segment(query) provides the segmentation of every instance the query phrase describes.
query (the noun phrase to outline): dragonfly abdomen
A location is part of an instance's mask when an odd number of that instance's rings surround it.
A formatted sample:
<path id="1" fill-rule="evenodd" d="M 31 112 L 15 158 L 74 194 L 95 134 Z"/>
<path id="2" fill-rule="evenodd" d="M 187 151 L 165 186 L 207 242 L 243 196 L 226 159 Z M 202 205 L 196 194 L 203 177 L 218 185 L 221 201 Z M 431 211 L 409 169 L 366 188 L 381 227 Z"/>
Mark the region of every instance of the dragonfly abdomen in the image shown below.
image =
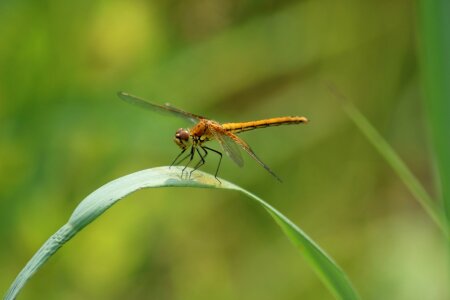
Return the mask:
<path id="1" fill-rule="evenodd" d="M 304 123 L 308 122 L 307 118 L 303 117 L 293 116 L 294 117 L 290 116 L 286 117 L 279 117 L 261 120 L 245 122 L 233 123 L 226 123 L 221 126 L 227 131 L 234 133 L 238 133 L 255 129 L 269 127 L 273 126 L 288 125 Z"/>

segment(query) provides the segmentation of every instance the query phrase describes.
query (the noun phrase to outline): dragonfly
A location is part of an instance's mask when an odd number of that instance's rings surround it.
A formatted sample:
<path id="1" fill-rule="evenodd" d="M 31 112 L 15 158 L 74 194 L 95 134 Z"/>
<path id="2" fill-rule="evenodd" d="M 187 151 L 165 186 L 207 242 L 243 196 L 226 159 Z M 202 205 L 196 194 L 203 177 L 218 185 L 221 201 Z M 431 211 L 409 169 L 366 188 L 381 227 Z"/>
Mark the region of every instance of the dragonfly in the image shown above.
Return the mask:
<path id="1" fill-rule="evenodd" d="M 174 142 L 180 147 L 181 151 L 174 160 L 171 165 L 180 164 L 184 161 L 189 158 L 189 162 L 187 163 L 182 171 L 182 176 L 186 169 L 194 159 L 197 153 L 200 159 L 189 174 L 189 178 L 194 171 L 198 169 L 205 164 L 208 151 L 214 152 L 220 156 L 218 164 L 215 173 L 215 178 L 220 182 L 217 177 L 222 159 L 222 152 L 211 148 L 205 145 L 209 141 L 216 140 L 229 158 L 241 168 L 244 163 L 239 147 L 245 151 L 276 179 L 281 182 L 281 180 L 255 153 L 247 143 L 235 134 L 256 129 L 274 126 L 300 124 L 307 124 L 308 118 L 301 116 L 292 116 L 278 117 L 246 122 L 226 123 L 220 123 L 205 117 L 188 112 L 175 107 L 167 103 L 163 105 L 155 104 L 143 99 L 125 92 L 118 92 L 118 96 L 124 101 L 148 110 L 164 114 L 172 115 L 192 123 L 194 127 L 188 128 L 180 128 L 175 132 Z"/>

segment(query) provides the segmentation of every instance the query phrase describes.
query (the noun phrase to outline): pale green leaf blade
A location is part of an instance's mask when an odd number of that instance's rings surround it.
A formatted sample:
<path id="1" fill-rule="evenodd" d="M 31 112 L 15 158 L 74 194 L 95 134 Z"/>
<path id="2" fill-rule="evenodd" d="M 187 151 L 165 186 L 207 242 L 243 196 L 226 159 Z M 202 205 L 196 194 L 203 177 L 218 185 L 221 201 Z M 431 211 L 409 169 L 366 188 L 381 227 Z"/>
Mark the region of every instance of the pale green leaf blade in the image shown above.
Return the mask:
<path id="1" fill-rule="evenodd" d="M 278 211 L 260 198 L 245 190 L 227 181 L 220 179 L 221 183 L 212 175 L 198 171 L 194 172 L 189 180 L 180 178 L 181 171 L 179 168 L 160 167 L 145 170 L 130 174 L 110 182 L 99 188 L 84 199 L 75 210 L 67 223 L 44 243 L 44 244 L 21 271 L 3 298 L 7 300 L 14 299 L 32 275 L 64 244 L 74 236 L 82 229 L 97 218 L 110 207 L 118 201 L 131 193 L 144 188 L 169 187 L 183 187 L 218 188 L 234 190 L 242 192 L 261 205 L 267 210 L 290 240 L 297 246 L 300 252 L 307 260 L 325 284 L 338 299 L 359 299 L 348 278 L 336 263 L 298 227 Z"/>

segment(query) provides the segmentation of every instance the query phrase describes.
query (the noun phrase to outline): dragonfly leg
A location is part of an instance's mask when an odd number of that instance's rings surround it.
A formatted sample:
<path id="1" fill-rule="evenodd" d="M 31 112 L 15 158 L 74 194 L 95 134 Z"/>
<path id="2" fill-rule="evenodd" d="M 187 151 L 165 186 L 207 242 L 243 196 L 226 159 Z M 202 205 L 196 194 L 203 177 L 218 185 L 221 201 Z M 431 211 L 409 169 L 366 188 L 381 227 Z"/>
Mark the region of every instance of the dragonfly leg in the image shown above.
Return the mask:
<path id="1" fill-rule="evenodd" d="M 191 176 L 193 172 L 200 168 L 200 167 L 206 163 L 205 159 L 208 154 L 208 153 L 203 147 L 199 147 L 204 151 L 204 155 L 202 155 L 198 148 L 196 150 L 200 157 L 200 161 L 198 162 L 190 173 L 190 177 Z"/>
<path id="2" fill-rule="evenodd" d="M 195 152 L 196 147 L 192 146 L 189 155 L 184 158 L 183 158 L 182 162 L 183 161 L 188 157 L 189 157 L 189 161 L 188 162 L 182 170 L 182 178 L 183 176 L 183 175 L 186 169 L 193 160 L 193 159 Z"/>
<path id="3" fill-rule="evenodd" d="M 176 157 L 171 164 L 169 168 L 169 169 L 174 165 L 175 165 L 178 159 L 186 150 L 187 149 L 183 149 Z M 188 155 L 181 160 L 180 162 L 184 161 L 190 154 Z"/>
<path id="4" fill-rule="evenodd" d="M 207 149 L 216 153 L 220 156 L 219 162 L 215 173 L 215 177 L 217 181 L 219 181 L 220 184 L 221 182 L 217 177 L 217 176 L 220 166 L 222 158 L 222 153 L 218 151 L 208 147 L 204 146 L 202 148 L 206 153 L 206 149 Z"/>

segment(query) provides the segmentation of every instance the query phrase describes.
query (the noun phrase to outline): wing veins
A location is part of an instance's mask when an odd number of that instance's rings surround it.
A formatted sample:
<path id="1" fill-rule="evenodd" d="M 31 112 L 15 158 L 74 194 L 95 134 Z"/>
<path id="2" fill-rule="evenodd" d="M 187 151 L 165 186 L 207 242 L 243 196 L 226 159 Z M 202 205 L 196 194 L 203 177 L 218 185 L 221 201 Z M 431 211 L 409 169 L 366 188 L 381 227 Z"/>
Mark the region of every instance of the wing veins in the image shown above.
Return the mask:
<path id="1" fill-rule="evenodd" d="M 157 112 L 163 114 L 170 114 L 177 117 L 187 120 L 195 124 L 201 119 L 204 119 L 204 117 L 200 116 L 184 111 L 173 106 L 169 104 L 161 105 L 155 104 L 148 101 L 125 92 L 118 92 L 119 98 L 126 102 L 140 107 L 149 110 Z"/>
<path id="2" fill-rule="evenodd" d="M 226 132 L 226 135 L 231 139 L 238 144 L 254 159 L 265 169 L 273 176 L 279 181 L 282 182 L 282 180 L 265 164 L 254 152 L 247 143 L 236 135 L 230 132 Z"/>
<path id="3" fill-rule="evenodd" d="M 214 130 L 210 131 L 212 132 L 214 137 L 219 143 L 227 155 L 229 157 L 240 167 L 244 166 L 244 162 L 241 154 L 236 144 L 229 136 L 220 134 Z"/>

